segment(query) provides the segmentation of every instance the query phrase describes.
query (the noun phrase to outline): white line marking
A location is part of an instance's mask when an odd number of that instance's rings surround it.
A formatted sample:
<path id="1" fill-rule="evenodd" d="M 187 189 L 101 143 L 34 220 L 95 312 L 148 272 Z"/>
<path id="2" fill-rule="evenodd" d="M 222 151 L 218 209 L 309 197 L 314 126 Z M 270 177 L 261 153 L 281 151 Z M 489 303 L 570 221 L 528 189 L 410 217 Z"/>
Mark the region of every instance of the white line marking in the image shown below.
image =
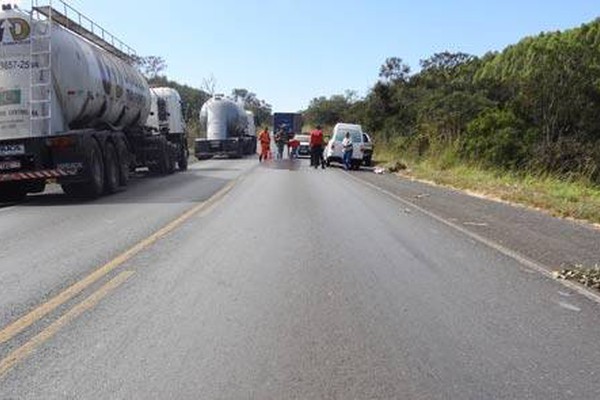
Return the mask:
<path id="1" fill-rule="evenodd" d="M 463 222 L 463 225 L 467 226 L 471 226 L 486 227 L 488 226 L 488 224 L 483 222 L 472 222 L 466 221 L 468 222 Z"/>

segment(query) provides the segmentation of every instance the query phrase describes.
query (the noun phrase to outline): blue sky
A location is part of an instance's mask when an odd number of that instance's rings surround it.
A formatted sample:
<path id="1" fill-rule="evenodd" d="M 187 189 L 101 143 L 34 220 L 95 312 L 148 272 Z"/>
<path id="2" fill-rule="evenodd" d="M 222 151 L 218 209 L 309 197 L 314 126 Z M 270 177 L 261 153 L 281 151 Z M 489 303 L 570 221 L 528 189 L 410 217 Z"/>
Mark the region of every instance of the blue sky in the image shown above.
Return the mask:
<path id="1" fill-rule="evenodd" d="M 391 0 L 320 0 L 211 0 L 147 1 L 124 0 L 70 0 L 71 4 L 97 21 L 137 50 L 140 55 L 161 55 L 169 64 L 166 72 L 169 78 L 198 87 L 212 74 L 216 77 L 218 91 L 228 93 L 235 87 L 247 88 L 272 104 L 275 111 L 296 111 L 306 107 L 313 97 L 341 93 L 350 88 L 364 95 L 377 79 L 378 69 L 387 56 L 399 56 L 416 70 L 419 60 L 440 51 L 463 51 L 480 56 L 489 50 L 500 50 L 523 37 L 543 31 L 572 28 L 600 16 L 599 0 L 511 0 L 497 1 L 475 0 L 421 0 L 417 1 Z"/>

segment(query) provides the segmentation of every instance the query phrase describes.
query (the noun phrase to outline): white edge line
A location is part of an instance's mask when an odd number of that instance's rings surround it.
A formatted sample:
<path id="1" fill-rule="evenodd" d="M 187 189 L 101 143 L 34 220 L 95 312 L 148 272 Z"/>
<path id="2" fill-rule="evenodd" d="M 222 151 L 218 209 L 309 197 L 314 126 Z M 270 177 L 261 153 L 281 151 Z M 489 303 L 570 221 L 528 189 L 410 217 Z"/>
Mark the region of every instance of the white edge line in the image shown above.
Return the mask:
<path id="1" fill-rule="evenodd" d="M 600 304 L 600 295 L 596 294 L 585 287 L 567 280 L 559 279 L 555 279 L 552 275 L 551 268 L 548 268 L 539 263 L 528 258 L 493 241 L 485 238 L 476 233 L 470 231 L 459 225 L 454 223 L 411 202 L 395 194 L 362 179 L 356 177 L 349 173 L 344 171 L 345 174 L 356 181 L 364 184 L 402 203 L 411 207 L 441 223 L 452 228 L 502 254 L 535 271 L 547 278 L 577 292 L 587 298 Z"/>

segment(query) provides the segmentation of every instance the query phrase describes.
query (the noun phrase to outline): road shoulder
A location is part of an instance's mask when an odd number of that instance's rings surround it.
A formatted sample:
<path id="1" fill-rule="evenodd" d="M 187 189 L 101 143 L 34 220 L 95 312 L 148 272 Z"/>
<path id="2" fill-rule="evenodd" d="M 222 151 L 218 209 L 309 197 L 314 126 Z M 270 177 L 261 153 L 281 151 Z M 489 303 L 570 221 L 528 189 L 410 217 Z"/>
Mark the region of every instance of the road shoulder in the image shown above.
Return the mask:
<path id="1" fill-rule="evenodd" d="M 378 175 L 365 171 L 352 174 L 357 179 L 375 186 L 484 238 L 522 255 L 552 271 L 571 265 L 579 265 L 592 266 L 600 263 L 600 231 L 585 223 L 552 217 L 542 212 L 522 207 L 477 197 L 464 192 L 391 175 Z"/>

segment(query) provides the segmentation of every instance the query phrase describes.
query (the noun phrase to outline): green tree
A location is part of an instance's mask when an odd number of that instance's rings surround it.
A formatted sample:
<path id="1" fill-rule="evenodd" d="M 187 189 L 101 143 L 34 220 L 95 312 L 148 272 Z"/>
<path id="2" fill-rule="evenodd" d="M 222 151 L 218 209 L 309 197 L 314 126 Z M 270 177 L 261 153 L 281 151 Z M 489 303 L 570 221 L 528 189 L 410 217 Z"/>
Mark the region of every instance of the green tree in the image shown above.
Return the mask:
<path id="1" fill-rule="evenodd" d="M 148 79 L 153 79 L 158 77 L 162 73 L 166 70 L 167 66 L 166 61 L 162 57 L 158 56 L 133 56 L 133 63 L 144 76 Z"/>

